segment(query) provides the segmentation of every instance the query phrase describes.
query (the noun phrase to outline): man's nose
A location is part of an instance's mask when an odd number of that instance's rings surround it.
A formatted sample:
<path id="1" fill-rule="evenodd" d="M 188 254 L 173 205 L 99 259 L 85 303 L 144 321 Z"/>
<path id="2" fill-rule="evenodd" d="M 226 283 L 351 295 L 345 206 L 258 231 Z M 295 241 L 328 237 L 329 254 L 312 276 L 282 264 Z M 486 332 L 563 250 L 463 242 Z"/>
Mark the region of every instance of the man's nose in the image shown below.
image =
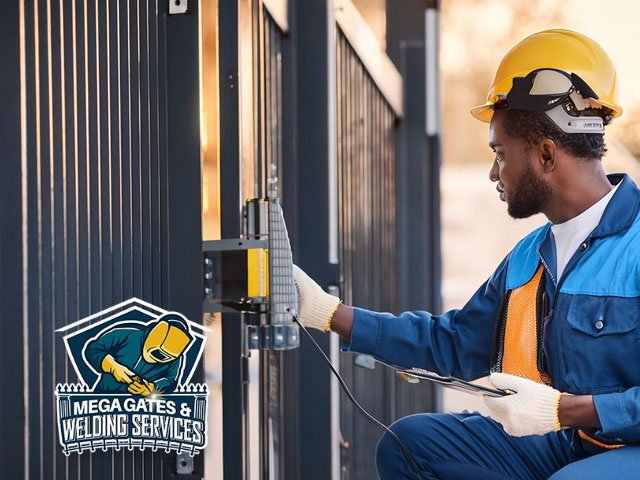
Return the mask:
<path id="1" fill-rule="evenodd" d="M 489 177 L 490 181 L 495 182 L 499 180 L 498 169 L 497 161 L 494 160 L 494 161 L 491 168 L 489 172 Z"/>

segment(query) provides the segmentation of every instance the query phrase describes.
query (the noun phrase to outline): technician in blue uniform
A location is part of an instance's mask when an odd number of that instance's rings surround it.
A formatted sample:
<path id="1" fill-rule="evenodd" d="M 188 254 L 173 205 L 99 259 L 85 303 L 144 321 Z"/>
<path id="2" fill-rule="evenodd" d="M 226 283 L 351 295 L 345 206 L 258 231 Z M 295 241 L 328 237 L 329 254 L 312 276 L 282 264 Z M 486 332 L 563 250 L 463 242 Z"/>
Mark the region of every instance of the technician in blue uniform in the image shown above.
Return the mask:
<path id="1" fill-rule="evenodd" d="M 550 221 L 521 240 L 462 309 L 436 315 L 423 311 L 407 312 L 398 316 L 345 306 L 328 294 L 299 269 L 294 273 L 300 294 L 300 320 L 305 325 L 340 334 L 345 350 L 370 354 L 388 364 L 425 369 L 470 380 L 490 374 L 493 385 L 516 393 L 500 398 L 484 397 L 491 417 L 474 414 L 421 414 L 402 418 L 391 427 L 412 453 L 425 479 L 640 479 L 640 190 L 627 175 L 605 175 L 600 161 L 605 151 L 604 126 L 623 112 L 617 101 L 618 88 L 615 67 L 600 45 L 578 33 L 553 29 L 531 35 L 513 48 L 501 62 L 486 103 L 472 110 L 474 117 L 489 123 L 489 144 L 496 154 L 489 175 L 513 218 L 526 218 L 541 211 Z M 395 442 L 385 433 L 378 445 L 376 462 L 381 479 L 416 478 Z"/>
<path id="2" fill-rule="evenodd" d="M 121 324 L 102 333 L 87 344 L 85 351 L 86 360 L 100 376 L 93 390 L 100 393 L 128 393 L 147 396 L 155 392 L 172 392 L 175 388 L 181 373 L 182 355 L 193 341 L 187 321 L 178 313 L 168 313 L 147 324 L 131 323 Z"/>

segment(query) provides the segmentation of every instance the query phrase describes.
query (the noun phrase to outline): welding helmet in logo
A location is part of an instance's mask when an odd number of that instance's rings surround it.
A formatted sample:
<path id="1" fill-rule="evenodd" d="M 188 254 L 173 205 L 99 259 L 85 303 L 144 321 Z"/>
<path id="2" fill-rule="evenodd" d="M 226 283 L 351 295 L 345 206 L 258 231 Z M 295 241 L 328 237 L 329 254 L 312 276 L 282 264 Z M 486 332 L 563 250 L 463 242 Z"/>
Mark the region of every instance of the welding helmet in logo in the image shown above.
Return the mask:
<path id="1" fill-rule="evenodd" d="M 145 361 L 149 363 L 167 363 L 177 359 L 182 355 L 193 340 L 188 324 L 180 315 L 173 313 L 169 313 L 159 318 L 156 323 L 148 333 L 144 342 L 142 354 Z"/>

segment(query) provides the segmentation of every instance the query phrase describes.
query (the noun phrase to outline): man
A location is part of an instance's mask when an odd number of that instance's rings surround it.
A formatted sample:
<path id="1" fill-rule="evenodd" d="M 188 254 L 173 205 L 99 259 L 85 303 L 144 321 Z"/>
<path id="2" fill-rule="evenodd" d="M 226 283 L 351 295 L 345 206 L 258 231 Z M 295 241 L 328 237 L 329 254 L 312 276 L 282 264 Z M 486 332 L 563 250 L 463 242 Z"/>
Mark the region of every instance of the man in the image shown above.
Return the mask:
<path id="1" fill-rule="evenodd" d="M 422 478 L 527 479 L 587 479 L 640 478 L 640 320 L 640 191 L 627 175 L 606 176 L 599 161 L 604 153 L 604 125 L 623 112 L 617 102 L 617 78 L 612 62 L 599 45 L 574 31 L 550 30 L 527 37 L 508 53 L 499 67 L 487 103 L 472 110 L 474 117 L 490 123 L 489 144 L 496 155 L 489 174 L 512 217 L 524 218 L 542 211 L 551 222 L 524 237 L 462 309 L 436 315 L 420 311 L 394 315 L 345 306 L 325 292 L 298 268 L 294 276 L 300 292 L 300 321 L 305 325 L 339 333 L 346 350 L 370 354 L 388 364 L 421 368 L 470 380 L 489 374 L 495 386 L 515 393 L 501 398 L 484 397 L 491 417 L 474 414 L 424 414 L 405 417 L 391 426 L 415 459 Z M 381 479 L 417 478 L 393 438 L 385 434 L 378 445 L 377 464 Z"/>
<path id="2" fill-rule="evenodd" d="M 191 344 L 193 340 L 188 323 L 179 313 L 168 313 L 146 324 L 134 322 L 126 322 L 102 332 L 87 344 L 84 354 L 87 361 L 100 375 L 94 389 L 96 393 L 127 393 L 145 396 L 155 393 L 172 392 L 176 386 L 182 369 L 182 356 Z"/>

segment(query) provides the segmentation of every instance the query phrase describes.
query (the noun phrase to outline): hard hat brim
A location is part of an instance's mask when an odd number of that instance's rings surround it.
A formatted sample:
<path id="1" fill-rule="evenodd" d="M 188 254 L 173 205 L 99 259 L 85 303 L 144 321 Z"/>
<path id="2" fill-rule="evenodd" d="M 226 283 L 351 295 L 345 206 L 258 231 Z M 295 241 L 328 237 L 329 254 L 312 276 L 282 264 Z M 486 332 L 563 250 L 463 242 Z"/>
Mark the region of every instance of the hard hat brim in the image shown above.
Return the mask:
<path id="1" fill-rule="evenodd" d="M 589 99 L 590 102 L 597 105 L 608 108 L 612 112 L 611 114 L 614 119 L 622 115 L 623 111 L 622 107 L 618 104 L 612 103 L 598 99 L 599 100 Z"/>
<path id="2" fill-rule="evenodd" d="M 473 107 L 470 111 L 471 115 L 478 120 L 486 123 L 490 123 L 493 116 L 494 111 L 493 106 L 495 105 L 491 102 L 487 102 L 484 104 L 479 106 Z"/>
<path id="3" fill-rule="evenodd" d="M 471 115 L 478 120 L 486 123 L 490 123 L 492 119 L 494 111 L 494 102 L 486 102 L 485 104 L 474 107 L 470 110 Z M 615 118 L 619 117 L 624 112 L 620 105 L 600 100 L 589 99 L 591 103 L 610 109 L 612 113 L 612 117 Z"/>

